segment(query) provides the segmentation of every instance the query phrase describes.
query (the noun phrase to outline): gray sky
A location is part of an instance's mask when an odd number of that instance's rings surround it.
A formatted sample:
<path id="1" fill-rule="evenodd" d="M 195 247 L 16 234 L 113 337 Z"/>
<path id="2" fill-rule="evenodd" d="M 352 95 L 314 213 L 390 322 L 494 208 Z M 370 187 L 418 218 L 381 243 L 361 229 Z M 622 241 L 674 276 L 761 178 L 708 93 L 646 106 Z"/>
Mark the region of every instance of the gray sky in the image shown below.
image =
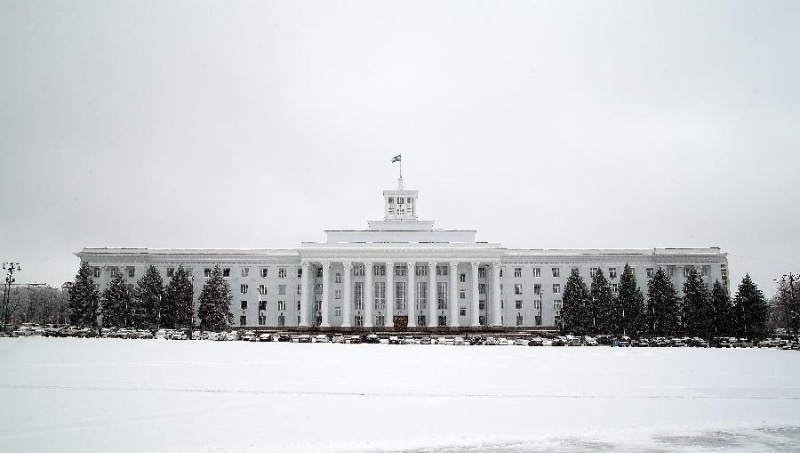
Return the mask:
<path id="1" fill-rule="evenodd" d="M 800 1 L 751 1 L 507 2 L 139 1 L 0 1 L 0 259 L 22 262 L 18 281 L 59 284 L 74 277 L 79 263 L 72 253 L 86 246 L 293 248 L 303 241 L 323 241 L 323 229 L 366 227 L 366 220 L 382 218 L 382 190 L 394 187 L 398 169 L 390 157 L 402 151 L 406 187 L 420 189 L 420 216 L 443 228 L 478 229 L 478 239 L 521 248 L 597 248 L 719 246 L 729 254 L 734 289 L 746 271 L 771 295 L 774 277 L 800 269 L 800 186 Z"/>

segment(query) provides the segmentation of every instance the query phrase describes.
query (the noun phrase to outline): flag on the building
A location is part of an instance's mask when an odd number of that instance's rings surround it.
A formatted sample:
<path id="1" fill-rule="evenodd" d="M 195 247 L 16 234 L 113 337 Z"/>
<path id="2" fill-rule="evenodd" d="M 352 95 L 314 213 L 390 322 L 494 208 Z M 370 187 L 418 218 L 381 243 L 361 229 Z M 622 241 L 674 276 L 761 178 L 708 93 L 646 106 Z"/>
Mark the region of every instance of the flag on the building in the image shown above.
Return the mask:
<path id="1" fill-rule="evenodd" d="M 401 160 L 401 155 L 397 155 L 392 158 L 391 163 L 398 162 L 402 161 Z"/>

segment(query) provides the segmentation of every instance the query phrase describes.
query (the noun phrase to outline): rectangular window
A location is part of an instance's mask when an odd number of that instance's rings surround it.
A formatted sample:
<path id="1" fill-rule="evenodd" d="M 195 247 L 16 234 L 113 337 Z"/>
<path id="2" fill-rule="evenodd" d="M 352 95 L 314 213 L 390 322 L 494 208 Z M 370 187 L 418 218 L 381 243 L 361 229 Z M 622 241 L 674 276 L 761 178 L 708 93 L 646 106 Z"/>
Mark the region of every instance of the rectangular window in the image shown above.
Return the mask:
<path id="1" fill-rule="evenodd" d="M 553 284 L 553 294 L 560 294 L 561 292 L 561 285 L 559 284 Z"/>
<path id="2" fill-rule="evenodd" d="M 654 269 L 652 268 L 646 268 L 646 274 L 647 278 L 652 278 L 654 274 Z"/>
<path id="3" fill-rule="evenodd" d="M 572 273 L 580 273 L 580 271 L 578 267 L 572 267 L 571 270 Z"/>
<path id="4" fill-rule="evenodd" d="M 99 278 L 101 275 L 101 268 L 99 267 L 94 267 L 93 272 L 94 278 Z"/>
<path id="5" fill-rule="evenodd" d="M 710 266 L 705 265 L 703 266 L 702 267 L 701 276 L 704 277 L 708 277 L 710 273 Z"/>
<path id="6" fill-rule="evenodd" d="M 301 301 L 297 301 L 296 305 L 296 309 L 297 311 L 301 311 Z"/>
<path id="7" fill-rule="evenodd" d="M 316 268 L 316 277 L 318 278 L 322 278 L 323 276 L 323 270 L 322 268 L 318 268 L 317 270 Z"/>
<path id="8" fill-rule="evenodd" d="M 373 276 L 385 276 L 386 274 L 386 266 L 384 265 L 374 265 L 373 268 Z"/>
<path id="9" fill-rule="evenodd" d="M 223 271 L 223 276 L 224 278 L 228 278 L 230 277 L 230 273 L 231 269 L 229 268 L 224 268 Z"/>
<path id="10" fill-rule="evenodd" d="M 486 294 L 486 284 L 478 284 L 478 293 L 481 294 Z"/>
<path id="11" fill-rule="evenodd" d="M 614 283 L 612 283 L 611 286 L 611 290 L 612 294 L 617 294 L 618 292 L 618 284 Z"/>
<path id="12" fill-rule="evenodd" d="M 462 299 L 466 299 L 466 290 L 462 290 L 464 289 L 460 290 L 459 291 L 459 298 Z"/>
<path id="13" fill-rule="evenodd" d="M 523 294 L 522 288 L 522 284 L 514 284 L 514 293 L 515 295 L 519 295 Z"/>
<path id="14" fill-rule="evenodd" d="M 466 308 L 464 307 L 460 307 L 459 311 L 459 315 L 462 316 L 462 317 L 467 315 Z"/>
<path id="15" fill-rule="evenodd" d="M 302 285 L 298 284 L 296 290 L 296 295 L 298 295 L 298 296 L 302 295 Z"/>
<path id="16" fill-rule="evenodd" d="M 268 268 L 261 268 L 260 271 L 260 276 L 263 278 L 267 278 L 268 276 Z"/>
<path id="17" fill-rule="evenodd" d="M 422 281 L 418 281 L 415 295 L 416 301 L 416 309 L 421 310 L 427 310 L 427 296 L 428 282 Z"/>
<path id="18" fill-rule="evenodd" d="M 594 278 L 597 272 L 598 268 L 596 267 L 591 267 L 590 270 L 590 277 L 593 278 Z"/>
<path id="19" fill-rule="evenodd" d="M 301 267 L 297 269 L 297 278 L 302 278 L 303 274 L 302 276 L 303 272 L 302 267 Z"/>
<path id="20" fill-rule="evenodd" d="M 341 317 L 342 315 L 342 311 L 341 307 L 335 307 L 335 317 Z"/>
<path id="21" fill-rule="evenodd" d="M 173 277 L 175 272 L 175 268 L 173 267 L 167 267 L 166 272 L 166 274 L 167 278 L 171 278 Z M 130 272 L 129 273 L 130 275 Z"/>
<path id="22" fill-rule="evenodd" d="M 240 286 L 240 290 L 241 294 L 247 294 L 249 287 L 247 284 L 241 284 Z"/>
<path id="23" fill-rule="evenodd" d="M 484 310 L 485 308 L 485 301 L 479 301 L 479 310 Z"/>
<path id="24" fill-rule="evenodd" d="M 486 269 L 483 267 L 479 267 L 478 272 L 478 277 L 481 278 L 486 278 Z"/>
<path id="25" fill-rule="evenodd" d="M 675 267 L 673 266 L 668 266 L 667 269 L 667 275 L 671 278 L 675 277 L 674 276 L 675 271 Z"/>
<path id="26" fill-rule="evenodd" d="M 286 293 L 286 285 L 279 285 L 278 292 L 279 295 L 285 295 Z"/>
<path id="27" fill-rule="evenodd" d="M 415 265 L 415 275 L 419 277 L 424 276 L 428 276 L 428 266 L 426 265 Z"/>
<path id="28" fill-rule="evenodd" d="M 523 317 L 522 313 L 518 313 L 516 319 L 516 325 L 518 326 L 522 326 L 523 324 Z"/>
<path id="29" fill-rule="evenodd" d="M 245 326 L 247 323 L 247 317 L 243 315 L 239 317 L 240 326 Z"/>
<path id="30" fill-rule="evenodd" d="M 288 268 L 282 267 L 278 269 L 278 278 L 286 278 L 287 276 L 287 269 Z"/>
<path id="31" fill-rule="evenodd" d="M 242 300 L 240 304 L 242 310 L 243 309 L 247 309 L 248 305 L 248 301 L 244 300 Z"/>
<path id="32" fill-rule="evenodd" d="M 364 292 L 363 288 L 364 282 L 354 282 L 354 309 L 359 310 L 364 310 Z"/>
<path id="33" fill-rule="evenodd" d="M 515 303 L 515 307 L 517 310 L 521 310 L 523 307 L 523 301 L 521 300 L 516 300 Z"/>
<path id="34" fill-rule="evenodd" d="M 258 291 L 260 295 L 267 295 L 268 291 L 268 286 L 264 284 L 260 284 L 258 288 Z"/>
<path id="35" fill-rule="evenodd" d="M 534 309 L 539 310 L 543 309 L 542 308 L 542 304 L 541 300 L 535 300 L 534 302 L 533 300 L 533 305 Z"/>
<path id="36" fill-rule="evenodd" d="M 609 268 L 609 278 L 617 278 L 617 269 L 615 268 Z"/>
<path id="37" fill-rule="evenodd" d="M 209 278 L 211 276 L 212 270 L 209 268 L 205 268 L 204 271 L 204 276 L 205 278 Z"/>
<path id="38" fill-rule="evenodd" d="M 555 278 L 559 278 L 560 276 L 560 268 L 555 267 L 553 268 L 552 269 L 552 276 Z"/>
<path id="39" fill-rule="evenodd" d="M 266 325 L 266 316 L 264 315 L 259 315 L 258 320 L 260 326 L 262 326 Z"/>
<path id="40" fill-rule="evenodd" d="M 129 278 L 134 278 L 135 276 L 135 267 L 133 266 L 128 266 L 127 269 L 127 273 Z M 169 277 L 171 277 L 170 275 Z"/>
<path id="41" fill-rule="evenodd" d="M 436 268 L 437 276 L 447 276 L 448 274 L 448 266 L 446 265 L 437 265 Z"/>
<path id="42" fill-rule="evenodd" d="M 534 284 L 534 288 L 533 290 L 535 295 L 541 295 L 541 284 Z"/>
<path id="43" fill-rule="evenodd" d="M 194 276 L 193 275 L 193 268 L 191 267 L 189 267 L 185 269 L 188 277 Z"/>
<path id="44" fill-rule="evenodd" d="M 533 277 L 536 278 L 540 278 L 541 276 L 541 269 L 537 267 L 538 268 L 533 268 Z"/>
<path id="45" fill-rule="evenodd" d="M 386 304 L 385 286 L 385 282 L 374 282 L 374 293 L 375 299 L 374 308 L 378 310 L 385 310 Z"/>
<path id="46" fill-rule="evenodd" d="M 337 288 L 334 292 L 334 298 L 337 299 L 341 299 L 341 295 L 342 291 L 338 289 Z"/>
<path id="47" fill-rule="evenodd" d="M 465 283 L 466 281 L 466 275 L 465 273 L 461 273 L 459 276 L 459 280 L 461 283 Z"/>
<path id="48" fill-rule="evenodd" d="M 281 313 L 278 317 L 278 326 L 282 326 L 281 327 L 285 326 L 285 317 L 283 313 Z M 298 318 L 298 325 L 299 323 L 299 316 Z"/>
<path id="49" fill-rule="evenodd" d="M 553 308 L 556 313 L 559 315 L 562 309 L 562 301 L 560 300 L 554 300 L 553 304 Z"/>
<path id="50" fill-rule="evenodd" d="M 314 286 L 314 290 L 315 294 L 322 294 L 323 290 L 323 285 L 321 284 L 315 284 Z"/>
<path id="51" fill-rule="evenodd" d="M 542 319 L 541 315 L 536 315 L 535 318 L 535 325 L 537 326 L 541 326 L 542 324 Z"/>
<path id="52" fill-rule="evenodd" d="M 364 276 L 365 272 L 364 269 L 364 265 L 356 264 L 357 265 L 353 265 L 353 276 Z"/>
<path id="53" fill-rule="evenodd" d="M 406 287 L 406 282 L 395 282 L 395 310 L 405 310 L 407 302 Z"/>
<path id="54" fill-rule="evenodd" d="M 245 267 L 241 268 L 241 277 L 245 278 L 249 277 L 249 272 L 250 268 L 248 267 Z"/>
<path id="55" fill-rule="evenodd" d="M 277 300 L 277 308 L 279 311 L 283 311 L 286 310 L 286 302 L 284 301 L 279 300 L 278 302 Z"/>
<path id="56" fill-rule="evenodd" d="M 335 283 L 339 284 L 340 282 L 341 284 L 342 280 L 341 273 L 336 273 L 335 276 Z"/>
<path id="57" fill-rule="evenodd" d="M 521 278 L 522 276 L 522 268 L 514 268 L 514 277 L 517 278 Z"/>
<path id="58" fill-rule="evenodd" d="M 448 308 L 448 282 L 437 282 L 437 309 L 441 310 Z"/>
<path id="59" fill-rule="evenodd" d="M 406 276 L 407 274 L 407 266 L 405 265 L 395 265 L 394 268 L 394 275 L 397 276 Z"/>
<path id="60" fill-rule="evenodd" d="M 267 306 L 267 301 L 259 301 L 259 310 L 266 310 Z"/>

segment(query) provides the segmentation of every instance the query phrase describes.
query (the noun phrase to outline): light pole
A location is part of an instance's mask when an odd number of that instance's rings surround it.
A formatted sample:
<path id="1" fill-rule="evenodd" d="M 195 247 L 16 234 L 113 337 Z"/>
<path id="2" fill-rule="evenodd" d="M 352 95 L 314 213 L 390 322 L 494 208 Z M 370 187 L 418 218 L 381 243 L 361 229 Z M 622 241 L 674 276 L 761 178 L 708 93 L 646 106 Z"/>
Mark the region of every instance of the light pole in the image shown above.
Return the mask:
<path id="1" fill-rule="evenodd" d="M 8 323 L 11 292 L 11 285 L 15 282 L 14 273 L 16 271 L 21 271 L 21 265 L 17 262 L 3 262 L 3 269 L 7 271 L 7 275 L 5 281 L 3 304 L 2 316 L 0 320 L 2 320 L 2 329 L 4 333 Z"/>

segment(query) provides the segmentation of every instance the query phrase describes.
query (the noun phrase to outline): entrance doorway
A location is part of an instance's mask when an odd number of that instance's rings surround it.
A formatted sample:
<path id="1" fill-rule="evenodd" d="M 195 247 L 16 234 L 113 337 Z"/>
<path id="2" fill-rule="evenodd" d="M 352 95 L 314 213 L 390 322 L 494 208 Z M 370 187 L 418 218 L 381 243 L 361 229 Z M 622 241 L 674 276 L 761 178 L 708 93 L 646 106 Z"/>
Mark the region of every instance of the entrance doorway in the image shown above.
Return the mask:
<path id="1" fill-rule="evenodd" d="M 408 316 L 394 316 L 393 318 L 394 328 L 397 330 L 406 330 L 408 326 Z"/>

